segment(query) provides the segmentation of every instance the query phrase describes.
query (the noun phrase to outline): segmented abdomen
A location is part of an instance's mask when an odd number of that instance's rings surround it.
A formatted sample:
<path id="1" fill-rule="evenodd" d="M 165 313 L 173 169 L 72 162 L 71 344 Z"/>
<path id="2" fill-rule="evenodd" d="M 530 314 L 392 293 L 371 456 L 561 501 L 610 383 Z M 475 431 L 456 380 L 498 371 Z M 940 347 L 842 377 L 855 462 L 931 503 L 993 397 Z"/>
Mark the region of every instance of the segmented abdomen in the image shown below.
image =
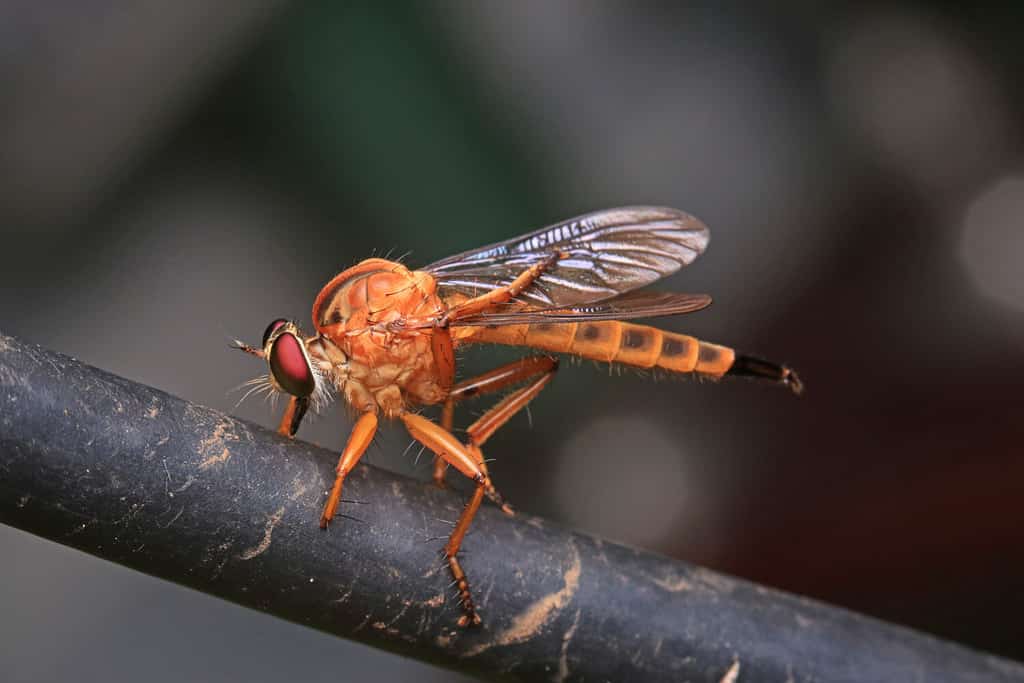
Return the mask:
<path id="1" fill-rule="evenodd" d="M 473 328 L 471 333 L 461 335 L 464 341 L 494 343 L 517 346 L 525 346 L 556 353 L 565 353 L 603 362 L 618 363 L 641 368 L 662 368 L 673 372 L 686 373 L 694 372 L 711 377 L 721 377 L 729 370 L 735 360 L 735 351 L 730 348 L 701 341 L 693 337 L 666 331 L 651 326 L 615 321 L 593 321 L 576 323 L 543 323 Z"/>

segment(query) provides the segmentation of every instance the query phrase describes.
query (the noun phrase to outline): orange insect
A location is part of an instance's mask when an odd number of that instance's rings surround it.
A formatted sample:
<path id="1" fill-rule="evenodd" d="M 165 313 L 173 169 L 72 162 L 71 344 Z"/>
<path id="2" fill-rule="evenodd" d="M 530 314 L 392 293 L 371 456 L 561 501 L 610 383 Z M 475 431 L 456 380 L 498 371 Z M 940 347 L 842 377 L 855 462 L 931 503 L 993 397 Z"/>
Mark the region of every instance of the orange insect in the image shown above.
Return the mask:
<path id="1" fill-rule="evenodd" d="M 489 437 L 535 397 L 553 378 L 559 362 L 548 355 L 528 357 L 455 384 L 455 349 L 470 343 L 491 343 L 525 347 L 640 368 L 653 368 L 717 379 L 729 374 L 765 378 L 801 393 L 802 383 L 789 367 L 735 353 L 734 349 L 624 320 L 694 312 L 711 304 L 710 296 L 636 291 L 692 262 L 707 247 L 709 231 L 698 219 L 678 210 L 655 207 L 628 207 L 590 213 L 513 239 L 458 254 L 413 272 L 401 263 L 371 257 L 331 279 L 317 295 L 312 312 L 315 335 L 304 336 L 293 321 L 275 320 L 267 327 L 260 350 L 238 341 L 235 346 L 269 362 L 268 386 L 291 397 L 278 431 L 292 437 L 311 403 L 317 408 L 336 390 L 359 415 L 336 469 L 337 476 L 319 522 L 325 529 L 336 513 L 346 475 L 354 468 L 375 435 L 379 415 L 400 419 L 413 437 L 436 455 L 434 478 L 441 485 L 448 464 L 476 483 L 476 488 L 444 548 L 462 608 L 459 626 L 481 623 L 457 555 L 462 541 L 485 495 L 513 515 L 492 484 L 481 449 Z M 452 434 L 454 405 L 460 400 L 521 384 L 471 425 L 465 443 Z M 413 406 L 443 404 L 440 425 L 413 411 Z"/>

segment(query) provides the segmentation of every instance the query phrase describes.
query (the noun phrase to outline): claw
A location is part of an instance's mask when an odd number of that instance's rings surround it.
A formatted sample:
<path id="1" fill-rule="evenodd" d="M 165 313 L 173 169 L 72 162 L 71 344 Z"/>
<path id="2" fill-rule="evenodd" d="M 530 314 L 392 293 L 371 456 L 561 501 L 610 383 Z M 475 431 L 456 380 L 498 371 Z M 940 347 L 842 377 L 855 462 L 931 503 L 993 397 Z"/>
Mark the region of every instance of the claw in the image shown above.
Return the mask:
<path id="1" fill-rule="evenodd" d="M 796 373 L 788 367 L 783 367 L 784 374 L 783 383 L 790 387 L 793 393 L 798 396 L 802 394 L 804 390 L 804 385 Z"/>

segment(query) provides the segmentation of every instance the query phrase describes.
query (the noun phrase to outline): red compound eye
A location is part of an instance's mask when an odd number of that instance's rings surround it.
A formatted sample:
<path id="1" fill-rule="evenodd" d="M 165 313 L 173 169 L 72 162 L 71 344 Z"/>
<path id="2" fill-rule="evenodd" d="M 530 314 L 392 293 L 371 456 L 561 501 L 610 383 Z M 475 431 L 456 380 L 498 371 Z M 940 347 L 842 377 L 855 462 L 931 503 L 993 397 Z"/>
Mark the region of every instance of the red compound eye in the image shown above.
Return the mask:
<path id="1" fill-rule="evenodd" d="M 262 339 L 262 346 L 265 347 L 272 333 L 287 322 L 289 322 L 285 319 L 276 319 L 269 324 L 264 333 Z"/>
<path id="2" fill-rule="evenodd" d="M 315 379 L 299 340 L 292 333 L 285 332 L 276 337 L 270 349 L 268 357 L 270 368 L 274 378 L 280 387 L 293 396 L 302 397 L 307 397 L 315 391 Z"/>

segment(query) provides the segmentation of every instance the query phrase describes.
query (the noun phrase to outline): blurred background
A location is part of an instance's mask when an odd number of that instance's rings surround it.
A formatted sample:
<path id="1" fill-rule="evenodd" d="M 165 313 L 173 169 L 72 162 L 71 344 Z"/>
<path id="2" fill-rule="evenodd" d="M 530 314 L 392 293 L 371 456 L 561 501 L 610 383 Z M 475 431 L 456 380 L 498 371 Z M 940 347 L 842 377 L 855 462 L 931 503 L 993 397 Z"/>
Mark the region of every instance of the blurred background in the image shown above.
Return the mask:
<path id="1" fill-rule="evenodd" d="M 0 329 L 133 379 L 272 427 L 279 415 L 231 390 L 265 368 L 226 347 L 232 336 L 256 342 L 270 319 L 289 315 L 306 324 L 317 289 L 338 271 L 372 254 L 405 253 L 412 266 L 597 208 L 640 203 L 673 205 L 698 215 L 713 228 L 709 252 L 665 286 L 714 294 L 713 308 L 663 325 L 789 363 L 807 380 L 805 398 L 755 383 L 653 382 L 634 373 L 567 365 L 539 400 L 488 445 L 498 487 L 523 511 L 752 580 L 825 600 L 1011 657 L 1024 658 L 1019 618 L 1024 605 L 1024 427 L 1018 402 L 1024 375 L 1024 175 L 1019 2 L 955 3 L 670 2 L 441 0 L 408 4 L 272 0 L 82 3 L 18 0 L 0 6 L 0 232 Z M 462 680 L 452 674 L 294 626 L 138 574 L 4 527 L 0 529 L 0 664 L 5 680 L 226 681 Z M 369 462 L 429 480 L 430 462 L 401 455 L 409 439 L 391 426 Z M 300 437 L 339 449 L 351 423 L 337 405 L 303 428 Z M 512 358 L 510 350 L 474 349 L 463 356 L 466 375 Z"/>

